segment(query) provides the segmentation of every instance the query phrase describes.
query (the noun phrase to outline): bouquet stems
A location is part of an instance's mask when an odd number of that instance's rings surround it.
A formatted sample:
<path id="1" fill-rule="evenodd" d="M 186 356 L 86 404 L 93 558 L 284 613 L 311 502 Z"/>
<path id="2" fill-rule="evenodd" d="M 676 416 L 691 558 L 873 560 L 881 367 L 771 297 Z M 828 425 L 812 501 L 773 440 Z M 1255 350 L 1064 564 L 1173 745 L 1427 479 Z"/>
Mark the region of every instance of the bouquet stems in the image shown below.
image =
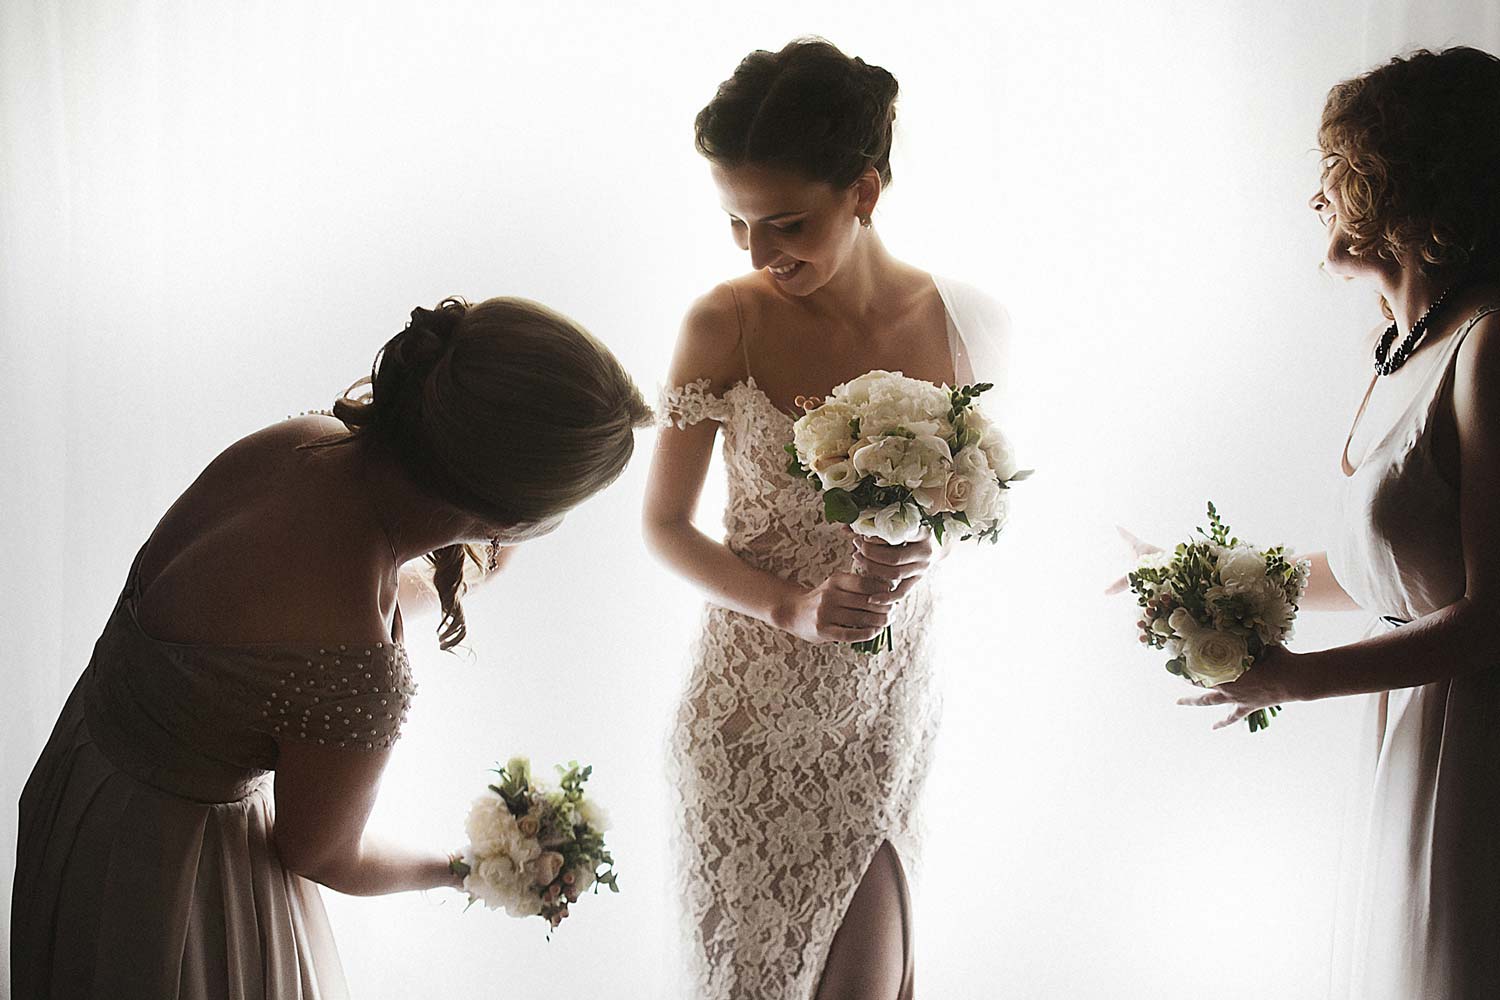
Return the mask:
<path id="1" fill-rule="evenodd" d="M 852 644 L 854 649 L 860 652 L 873 655 L 894 647 L 892 627 L 887 625 L 879 635 L 872 639 L 858 642 Z"/>
<path id="2" fill-rule="evenodd" d="M 1246 719 L 1250 732 L 1254 733 L 1266 728 L 1270 725 L 1270 717 L 1274 716 L 1280 712 L 1282 706 L 1271 706 L 1271 707 L 1254 711 Z"/>

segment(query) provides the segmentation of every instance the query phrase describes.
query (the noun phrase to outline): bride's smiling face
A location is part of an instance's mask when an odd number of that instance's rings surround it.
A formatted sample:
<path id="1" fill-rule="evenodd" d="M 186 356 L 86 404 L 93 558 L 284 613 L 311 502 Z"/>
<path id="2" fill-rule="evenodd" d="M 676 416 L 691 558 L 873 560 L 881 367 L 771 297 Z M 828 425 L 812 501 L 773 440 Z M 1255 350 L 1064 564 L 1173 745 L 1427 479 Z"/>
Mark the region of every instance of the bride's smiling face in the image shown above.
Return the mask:
<path id="1" fill-rule="evenodd" d="M 842 190 L 822 182 L 810 181 L 782 167 L 748 164 L 730 168 L 715 164 L 710 167 L 737 246 L 750 252 L 752 266 L 769 274 L 786 294 L 804 296 L 823 286 L 849 258 L 861 233 L 860 218 L 869 214 L 878 195 L 878 182 L 867 177 Z"/>

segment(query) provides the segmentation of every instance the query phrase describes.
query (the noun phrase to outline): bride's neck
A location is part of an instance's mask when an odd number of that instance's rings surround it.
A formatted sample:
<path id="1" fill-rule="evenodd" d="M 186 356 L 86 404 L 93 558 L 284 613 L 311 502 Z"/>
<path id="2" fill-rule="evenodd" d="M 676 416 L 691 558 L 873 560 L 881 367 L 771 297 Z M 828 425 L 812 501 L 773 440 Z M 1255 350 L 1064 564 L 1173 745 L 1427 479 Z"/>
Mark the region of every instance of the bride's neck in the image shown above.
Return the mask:
<path id="1" fill-rule="evenodd" d="M 886 248 L 874 229 L 866 229 L 859 234 L 850 258 L 827 283 L 810 296 L 810 303 L 820 310 L 833 315 L 858 319 L 868 314 L 878 314 L 885 311 L 884 294 L 899 286 L 894 279 L 902 265 Z"/>

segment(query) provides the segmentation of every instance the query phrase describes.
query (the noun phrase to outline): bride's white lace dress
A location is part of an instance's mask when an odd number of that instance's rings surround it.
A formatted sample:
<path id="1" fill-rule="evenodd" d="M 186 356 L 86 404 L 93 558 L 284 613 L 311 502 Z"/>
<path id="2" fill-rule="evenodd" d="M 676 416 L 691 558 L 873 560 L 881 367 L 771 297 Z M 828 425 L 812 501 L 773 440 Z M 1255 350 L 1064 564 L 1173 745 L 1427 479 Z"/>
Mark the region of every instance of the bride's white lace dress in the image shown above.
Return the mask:
<path id="1" fill-rule="evenodd" d="M 938 723 L 939 700 L 933 679 L 932 593 L 924 580 L 892 614 L 895 649 L 872 657 L 843 644 L 812 645 L 751 617 L 714 605 L 706 607 L 690 673 L 670 735 L 669 769 L 678 820 L 676 878 L 684 919 L 690 995 L 699 1000 L 807 1000 L 814 994 L 835 931 L 878 846 L 889 839 L 908 871 L 918 858 L 918 804 Z M 747 563 L 811 587 L 849 564 L 852 548 L 846 529 L 823 522 L 812 488 L 785 472 L 793 419 L 778 409 L 750 377 L 715 396 L 706 379 L 664 392 L 660 416 L 683 427 L 707 419 L 719 422 L 728 477 L 725 544 Z M 1002 308 L 968 286 L 937 280 L 947 311 L 955 372 L 960 380 L 999 380 L 1008 318 Z"/>

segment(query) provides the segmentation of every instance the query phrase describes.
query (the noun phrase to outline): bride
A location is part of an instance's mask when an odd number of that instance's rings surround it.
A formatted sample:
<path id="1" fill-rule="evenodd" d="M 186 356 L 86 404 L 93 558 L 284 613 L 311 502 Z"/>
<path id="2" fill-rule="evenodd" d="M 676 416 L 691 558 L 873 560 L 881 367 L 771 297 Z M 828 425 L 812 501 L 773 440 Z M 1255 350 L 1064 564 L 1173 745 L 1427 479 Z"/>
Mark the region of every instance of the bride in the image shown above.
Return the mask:
<path id="1" fill-rule="evenodd" d="M 679 818 L 677 875 L 691 958 L 692 996 L 708 1000 L 912 996 L 911 908 L 904 873 L 916 857 L 917 807 L 937 723 L 928 573 L 939 554 L 931 538 L 893 547 L 822 522 L 810 487 L 787 474 L 785 452 L 799 403 L 875 368 L 945 384 L 1003 380 L 997 347 L 1008 325 L 1004 310 L 970 289 L 937 278 L 892 256 L 873 225 L 877 202 L 891 181 L 890 152 L 897 84 L 892 75 L 815 38 L 748 55 L 696 119 L 696 146 L 709 162 L 734 241 L 750 255 L 753 272 L 718 285 L 695 303 L 684 320 L 662 406 L 665 419 L 650 474 L 643 522 L 648 543 L 661 559 L 704 591 L 709 601 L 670 743 Z M 730 479 L 724 542 L 709 539 L 691 521 L 719 434 Z M 889 623 L 899 638 L 894 650 L 867 657 L 847 644 L 876 637 Z"/>

